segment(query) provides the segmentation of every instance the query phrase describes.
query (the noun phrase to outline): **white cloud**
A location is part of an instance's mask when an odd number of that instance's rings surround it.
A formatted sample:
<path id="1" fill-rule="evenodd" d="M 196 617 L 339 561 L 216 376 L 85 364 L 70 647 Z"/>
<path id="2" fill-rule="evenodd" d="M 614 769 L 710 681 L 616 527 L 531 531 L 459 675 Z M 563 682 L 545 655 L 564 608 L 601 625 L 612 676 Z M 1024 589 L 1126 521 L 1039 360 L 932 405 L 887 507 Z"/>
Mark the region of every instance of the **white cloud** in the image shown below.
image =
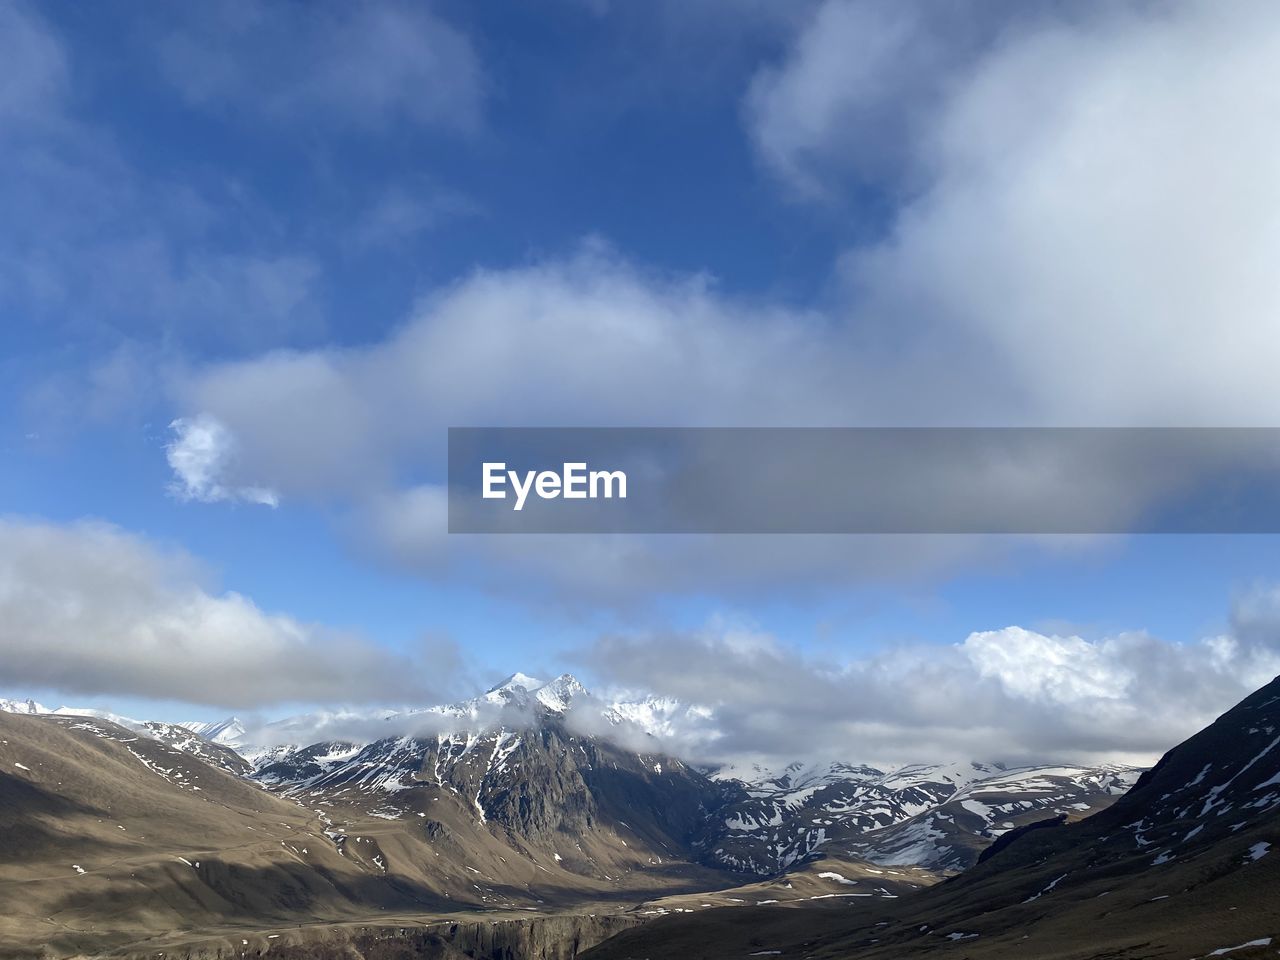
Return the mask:
<path id="1" fill-rule="evenodd" d="M 974 365 L 973 391 L 987 393 L 994 376 L 1027 418 L 1058 423 L 1273 424 L 1280 404 L 1265 352 L 1277 335 L 1280 298 L 1269 267 L 1280 250 L 1280 222 L 1271 214 L 1280 191 L 1280 105 L 1271 94 L 1273 65 L 1280 50 L 1280 17 L 1268 3 L 1028 5 L 1027 12 L 974 16 L 970 27 L 958 30 L 934 7 L 898 13 L 852 0 L 830 0 L 784 62 L 759 74 L 749 101 L 748 122 L 763 157 L 801 189 L 837 191 L 848 174 L 889 148 L 912 176 L 883 241 L 848 251 L 842 267 L 860 323 L 916 339 L 942 365 L 954 350 L 964 364 L 982 350 L 986 369 Z M 883 114 L 900 127 L 883 130 Z"/>
<path id="2" fill-rule="evenodd" d="M 515 425 L 594 424 L 786 425 L 873 422 L 892 396 L 902 398 L 902 421 L 910 422 L 930 391 L 950 388 L 946 374 L 934 376 L 928 389 L 896 372 L 876 351 L 857 351 L 852 334 L 834 329 L 823 315 L 726 297 L 705 277 L 650 274 L 594 242 L 572 257 L 506 271 L 480 271 L 425 300 L 403 327 L 381 342 L 359 348 L 272 352 L 250 360 L 201 367 L 179 387 L 182 410 L 215 418 L 236 442 L 236 456 L 216 458 L 197 484 L 228 490 L 267 486 L 283 497 L 314 498 L 343 506 L 344 527 L 357 543 L 399 566 L 438 576 L 448 550 L 451 569 L 495 588 L 626 602 L 655 591 L 759 587 L 784 580 L 812 585 L 935 569 L 1004 552 L 992 544 L 944 538 L 867 538 L 857 546 L 843 538 L 736 538 L 732 544 L 710 538 L 478 538 L 446 537 L 444 492 L 440 483 L 447 426 L 463 424 Z"/>
<path id="3" fill-rule="evenodd" d="M 208 502 L 228 500 L 239 500 L 274 507 L 279 503 L 278 495 L 269 488 L 257 486 L 226 487 L 218 480 L 234 456 L 234 438 L 218 420 L 206 414 L 192 419 L 177 418 L 169 425 L 175 436 L 166 446 L 166 457 L 176 479 L 170 490 L 181 499 Z"/>
<path id="4" fill-rule="evenodd" d="M 196 561 L 181 552 L 164 549 L 114 527 L 92 522 L 65 525 L 10 519 L 0 521 L 0 674 L 14 687 L 51 689 L 74 695 L 130 696 L 240 708 L 292 702 L 389 703 L 438 696 L 448 658 L 431 658 L 434 666 L 379 648 L 356 636 L 265 611 L 240 593 L 213 591 Z"/>
<path id="5" fill-rule="evenodd" d="M 1048 636 L 1014 626 L 995 631 L 974 632 L 964 641 L 963 652 L 980 676 L 997 678 L 1006 693 L 1023 699 L 1053 702 L 1074 702 L 1094 697 L 1121 697 L 1134 678 L 1130 673 L 1116 670 L 1106 641 L 1092 643 L 1077 636 Z"/>
<path id="6" fill-rule="evenodd" d="M 951 646 L 898 647 L 842 663 L 815 657 L 772 637 L 715 627 L 689 634 L 634 634 L 603 637 L 579 655 L 604 681 L 646 689 L 700 708 L 686 716 L 674 711 L 666 733 L 667 748 L 683 755 L 716 760 L 750 757 L 783 764 L 799 758 L 895 763 L 952 757 L 1019 761 L 1152 760 L 1280 672 L 1280 620 L 1272 591 L 1268 615 L 1249 614 L 1247 627 L 1242 626 L 1243 611 L 1259 608 L 1256 596 L 1240 601 L 1233 633 L 1186 644 L 1167 642 L 1139 631 L 1092 639 L 1044 634 L 1017 626 L 978 632 Z"/>
<path id="7" fill-rule="evenodd" d="M 241 443 L 240 469 L 265 475 L 283 491 L 353 492 L 383 485 L 409 463 L 437 466 L 444 460 L 444 427 L 454 424 L 732 424 L 811 422 L 829 398 L 843 395 L 849 401 L 820 415 L 832 424 L 856 415 L 857 386 L 842 386 L 861 360 L 812 335 L 822 320 L 815 315 L 734 300 L 718 294 L 706 278 L 650 275 L 598 245 L 589 244 L 577 256 L 506 271 L 480 271 L 425 300 L 402 328 L 372 347 L 270 353 L 252 360 L 204 367 L 183 387 L 180 400 L 187 410 L 214 414 Z M 763 389 L 769 383 L 787 386 L 785 391 Z M 233 471 L 223 482 L 242 482 Z"/>
<path id="8" fill-rule="evenodd" d="M 585 596 L 623 603 L 658 592 L 809 587 L 952 569 L 966 562 L 991 561 L 1025 545 L 1011 538 L 743 537 L 727 541 L 703 537 L 447 538 L 442 475 L 446 427 L 459 424 L 802 425 L 928 422 L 942 407 L 953 423 L 979 417 L 1002 393 L 980 398 L 971 388 L 977 374 L 960 351 L 948 352 L 949 368 L 862 344 L 858 331 L 822 315 L 732 299 L 704 278 L 648 274 L 596 244 L 576 256 L 513 270 L 479 272 L 424 301 L 407 324 L 381 342 L 357 348 L 273 352 L 250 360 L 205 366 L 179 385 L 181 409 L 219 424 L 218 456 L 199 448 L 179 481 L 192 492 L 263 489 L 337 505 L 353 540 L 397 566 L 436 576 L 446 567 L 500 589 Z M 1061 464 L 1037 473 L 921 478 L 938 497 L 982 494 L 998 488 L 1017 495 L 1048 478 L 1077 500 L 1103 498 L 1124 517 L 1169 479 L 1168 472 L 1116 463 L 1125 476 L 1063 472 Z M 1002 406 L 1007 419 L 1017 419 L 1016 406 Z M 235 456 L 219 453 L 234 438 Z M 739 495 L 751 499 L 749 475 Z"/>
<path id="9" fill-rule="evenodd" d="M 796 38 L 783 63 L 762 67 L 753 80 L 744 105 L 750 135 L 763 162 L 792 188 L 807 196 L 825 193 L 824 176 L 849 167 L 868 179 L 889 174 L 908 157 L 907 141 L 917 130 L 936 93 L 940 61 L 950 47 L 921 28 L 927 9 L 905 4 L 831 0 L 819 6 Z"/>

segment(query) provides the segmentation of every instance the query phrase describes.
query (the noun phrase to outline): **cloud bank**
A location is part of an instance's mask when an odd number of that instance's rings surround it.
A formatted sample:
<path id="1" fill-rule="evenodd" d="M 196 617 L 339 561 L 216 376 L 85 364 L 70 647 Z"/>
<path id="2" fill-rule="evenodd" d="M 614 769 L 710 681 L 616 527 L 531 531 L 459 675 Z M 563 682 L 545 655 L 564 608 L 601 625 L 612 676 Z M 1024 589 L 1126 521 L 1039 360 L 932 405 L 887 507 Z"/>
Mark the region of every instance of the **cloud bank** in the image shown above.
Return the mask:
<path id="1" fill-rule="evenodd" d="M 1046 634 L 1016 626 L 977 632 L 950 646 L 901 647 L 842 664 L 816 659 L 770 636 L 720 628 L 689 634 L 628 634 L 602 638 L 579 656 L 603 680 L 629 689 L 643 688 L 698 709 L 673 712 L 662 741 L 670 752 L 711 762 L 747 757 L 777 766 L 801 758 L 891 764 L 945 758 L 1038 762 L 1121 761 L 1149 762 L 1280 673 L 1280 590 L 1249 593 L 1236 606 L 1229 631 L 1188 644 L 1172 643 L 1138 631 L 1094 639 Z"/>
<path id="2" fill-rule="evenodd" d="M 1190 643 L 1175 643 L 1136 630 L 1097 637 L 1040 632 L 1016 625 L 974 632 L 949 645 L 905 645 L 846 660 L 812 654 L 771 635 L 718 622 L 694 632 L 635 632 L 602 636 L 570 656 L 595 679 L 594 691 L 574 694 L 562 718 L 571 732 L 611 740 L 629 751 L 676 756 L 701 765 L 758 764 L 777 771 L 794 762 L 853 762 L 890 768 L 903 763 L 978 760 L 1033 764 L 1123 762 L 1147 765 L 1280 673 L 1280 587 L 1255 588 L 1237 598 L 1225 629 Z M 540 719 L 536 699 L 481 697 L 451 706 L 392 711 L 326 711 L 266 724 L 249 734 L 254 744 L 305 744 L 335 739 L 362 742 L 402 735 L 425 737 L 528 726 Z"/>
<path id="3" fill-rule="evenodd" d="M 449 657 L 419 660 L 380 648 L 357 636 L 264 611 L 242 594 L 212 591 L 201 568 L 189 555 L 159 547 L 110 525 L 86 522 L 65 526 L 15 519 L 0 520 L 0 673 L 11 688 L 51 688 L 70 695 L 131 696 L 239 709 L 294 702 L 371 703 L 431 700 L 448 682 Z"/>

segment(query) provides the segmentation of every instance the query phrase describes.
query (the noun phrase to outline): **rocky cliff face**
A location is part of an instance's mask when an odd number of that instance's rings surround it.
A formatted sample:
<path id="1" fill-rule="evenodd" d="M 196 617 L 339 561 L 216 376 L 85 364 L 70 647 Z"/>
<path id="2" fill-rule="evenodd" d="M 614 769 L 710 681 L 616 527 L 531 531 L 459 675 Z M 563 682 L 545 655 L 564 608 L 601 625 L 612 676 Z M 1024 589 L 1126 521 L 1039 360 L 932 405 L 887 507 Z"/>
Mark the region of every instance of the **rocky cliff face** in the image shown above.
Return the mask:
<path id="1" fill-rule="evenodd" d="M 456 796 L 483 825 L 517 845 L 544 852 L 562 862 L 579 858 L 585 838 L 604 833 L 651 851 L 654 857 L 696 858 L 707 822 L 722 805 L 741 796 L 738 787 L 714 782 L 677 759 L 632 753 L 601 740 L 576 736 L 549 710 L 535 720 L 520 728 L 503 727 L 489 732 L 387 738 L 360 747 L 340 741 L 310 746 L 259 768 L 254 778 L 288 796 L 325 797 L 330 803 L 368 806 L 388 817 L 412 815 L 414 791 L 443 789 Z"/>

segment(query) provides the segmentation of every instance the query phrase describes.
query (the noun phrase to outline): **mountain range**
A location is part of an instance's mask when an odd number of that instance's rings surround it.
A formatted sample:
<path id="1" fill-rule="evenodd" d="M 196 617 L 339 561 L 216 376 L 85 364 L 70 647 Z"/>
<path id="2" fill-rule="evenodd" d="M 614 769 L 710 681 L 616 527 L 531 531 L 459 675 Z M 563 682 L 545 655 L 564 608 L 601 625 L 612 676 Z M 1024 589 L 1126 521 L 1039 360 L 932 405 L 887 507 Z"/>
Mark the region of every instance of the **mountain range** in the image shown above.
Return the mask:
<path id="1" fill-rule="evenodd" d="M 882 941 L 889 957 L 963 943 L 968 951 L 1004 944 L 1037 911 L 1080 910 L 1082 894 L 1139 909 L 1127 885 L 1162 890 L 1147 901 L 1174 896 L 1169 884 L 1221 892 L 1234 869 L 1265 858 L 1280 788 L 1280 688 L 1273 684 L 1146 772 L 1123 766 L 1008 765 L 973 760 L 882 769 L 853 762 L 794 763 L 773 771 L 748 762 L 706 767 L 664 753 L 661 725 L 686 707 L 672 701 L 601 703 L 570 675 L 545 683 L 519 673 L 469 701 L 410 710 L 306 715 L 252 730 L 233 718 L 212 725 L 166 723 L 20 701 L 0 701 L 0 894 L 10 906 L 0 918 L 0 955 L 218 955 L 238 947 L 301 958 L 326 956 L 319 944 L 343 943 L 341 956 L 381 956 L 364 939 L 374 923 L 380 943 L 403 940 L 408 956 L 570 957 L 597 944 L 600 956 L 860 955 Z M 1130 916 L 1107 913 L 1109 936 L 1123 934 Z"/>
<path id="2" fill-rule="evenodd" d="M 978 761 L 912 765 L 886 770 L 849 762 L 793 763 L 776 772 L 756 764 L 690 765 L 665 753 L 663 736 L 672 718 L 689 708 L 667 697 L 600 702 L 569 673 L 546 682 L 518 672 L 478 696 L 457 703 L 402 710 L 315 713 L 287 718 L 250 731 L 239 719 L 174 724 L 133 720 L 107 712 L 64 707 L 51 711 L 33 701 L 0 701 L 0 709 L 35 715 L 94 716 L 163 742 L 290 798 L 321 794 L 386 813 L 401 811 L 402 794 L 426 783 L 446 786 L 468 801 L 478 823 L 494 818 L 520 842 L 544 838 L 562 826 L 547 809 L 559 809 L 567 787 L 547 772 L 565 763 L 554 752 L 627 748 L 648 776 L 687 778 L 686 788 L 707 813 L 685 838 L 690 859 L 734 873 L 756 876 L 774 875 L 818 851 L 833 851 L 873 863 L 918 865 L 943 873 L 972 866 L 982 849 L 1005 832 L 1047 815 L 1076 815 L 1103 807 L 1137 780 L 1139 768 L 1116 766 L 1020 766 Z M 597 734 L 583 733 L 582 715 L 604 720 Z M 518 795 L 520 810 L 507 809 Z"/>
<path id="3" fill-rule="evenodd" d="M 31 700 L 0 701 L 0 891 L 11 907 L 0 920 L 0 956 L 183 954 L 231 947 L 314 950 L 317 937 L 357 939 L 372 919 L 421 927 L 439 950 L 483 957 L 493 918 L 511 919 L 512 955 L 560 955 L 567 937 L 577 950 L 672 909 L 661 902 L 681 896 L 714 906 L 768 900 L 773 883 L 816 903 L 838 898 L 858 882 L 880 900 L 909 895 L 977 862 L 981 851 L 1043 818 L 1077 819 L 1111 804 L 1138 778 L 1139 769 L 962 762 L 879 769 L 856 763 L 791 764 L 777 772 L 748 763 L 705 768 L 662 751 L 664 725 L 690 708 L 671 700 L 599 701 L 570 675 L 546 683 L 518 673 L 471 700 L 417 709 L 307 714 L 252 730 L 234 717 L 214 724 L 145 721 L 79 708 L 47 709 Z"/>

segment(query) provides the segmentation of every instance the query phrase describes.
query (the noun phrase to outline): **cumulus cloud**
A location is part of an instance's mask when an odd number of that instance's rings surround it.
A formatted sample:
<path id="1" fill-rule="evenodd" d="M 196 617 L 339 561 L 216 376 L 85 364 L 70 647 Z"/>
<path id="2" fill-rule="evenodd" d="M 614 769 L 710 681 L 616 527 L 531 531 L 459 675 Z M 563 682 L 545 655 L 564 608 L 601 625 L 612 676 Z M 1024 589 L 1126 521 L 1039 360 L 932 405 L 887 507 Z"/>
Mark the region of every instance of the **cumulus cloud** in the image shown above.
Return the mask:
<path id="1" fill-rule="evenodd" d="M 176 477 L 170 491 L 180 499 L 210 502 L 225 500 L 239 500 L 274 507 L 280 502 L 277 494 L 269 488 L 257 486 L 226 487 L 217 479 L 226 471 L 228 462 L 234 457 L 234 438 L 218 420 L 206 414 L 192 419 L 177 418 L 169 426 L 175 436 L 166 446 L 166 458 Z"/>
<path id="2" fill-rule="evenodd" d="M 413 658 L 375 646 L 360 637 L 263 610 L 242 594 L 214 590 L 196 560 L 105 524 L 86 522 L 64 526 L 8 518 L 0 522 L 0 673 L 12 687 L 52 689 L 71 695 L 131 696 L 239 708 L 296 702 L 367 703 L 430 702 L 450 680 L 457 659 L 445 648 L 436 656 Z"/>
<path id="3" fill-rule="evenodd" d="M 781 61 L 761 69 L 746 100 L 747 127 L 764 161 L 796 189 L 827 195 L 879 162 L 875 184 L 897 198 L 883 240 L 847 251 L 840 268 L 859 322 L 886 329 L 903 323 L 935 344 L 985 344 L 987 376 L 999 378 L 1031 419 L 1061 423 L 1271 423 L 1278 400 L 1261 353 L 1276 334 L 1277 294 L 1266 266 L 1280 243 L 1280 225 L 1267 212 L 1277 188 L 1278 112 L 1268 78 L 1280 45 L 1280 18 L 1267 3 L 1081 4 L 945 5 L 911 8 L 862 0 L 827 0 Z M 977 369 L 974 390 L 991 389 Z"/>
<path id="4" fill-rule="evenodd" d="M 369 129 L 403 121 L 470 132 L 479 125 L 485 86 L 483 71 L 468 38 L 424 5 L 386 1 L 354 4 L 334 3 L 268 7 L 245 3 L 182 8 L 157 47 L 161 71 L 189 103 L 266 117 L 274 122 L 304 122 Z"/>
<path id="5" fill-rule="evenodd" d="M 855 332 L 833 330 L 824 315 L 726 296 L 707 277 L 647 272 L 600 243 L 588 242 L 573 256 L 505 271 L 480 271 L 423 301 L 407 323 L 386 340 L 367 347 L 283 352 L 200 368 L 178 388 L 181 409 L 214 417 L 235 440 L 237 456 L 218 460 L 207 483 L 226 489 L 267 486 L 281 495 L 326 499 L 346 506 L 344 525 L 356 542 L 400 567 L 436 573 L 446 552 L 445 499 L 441 484 L 446 426 L 468 424 L 805 425 L 873 422 L 892 395 L 901 399 L 901 422 L 920 422 L 929 394 L 876 350 L 858 351 Z M 696 589 L 710 577 L 758 585 L 778 576 L 779 564 L 787 560 L 792 581 L 848 579 L 866 572 L 947 569 L 959 559 L 998 554 L 992 544 L 931 538 L 867 540 L 862 550 L 836 538 L 801 540 L 740 539 L 731 546 L 704 538 L 631 539 L 609 538 L 472 538 L 467 546 L 453 536 L 454 566 L 499 583 L 519 582 L 631 598 L 649 589 Z M 941 371 L 929 389 L 961 388 Z"/>
<path id="6" fill-rule="evenodd" d="M 1007 46 L 1019 44 L 1038 31 L 1057 25 L 1097 23 L 1105 7 L 1090 0 L 1067 7 L 1052 0 L 956 0 L 945 4 L 907 5 L 885 0 L 823 0 L 810 11 L 779 59 L 759 66 L 743 99 L 743 115 L 748 135 L 761 162 L 789 190 L 806 199 L 830 199 L 842 187 L 867 184 L 896 195 L 909 195 L 939 169 L 930 153 L 939 124 L 943 123 L 955 88 L 966 84 L 979 65 Z"/>
<path id="7" fill-rule="evenodd" d="M 865 179 L 896 178 L 900 166 L 910 159 L 910 140 L 921 133 L 936 108 L 943 81 L 962 58 L 956 39 L 969 33 L 976 18 L 968 4 L 933 5 L 929 7 L 862 0 L 829 0 L 814 11 L 781 62 L 762 67 L 752 81 L 743 106 L 749 133 L 762 162 L 791 188 L 809 197 L 827 192 L 827 180 L 849 170 Z"/>
<path id="8" fill-rule="evenodd" d="M 467 424 L 732 424 L 809 422 L 827 399 L 844 394 L 845 406 L 827 411 L 826 422 L 841 422 L 856 411 L 858 388 L 842 388 L 850 374 L 872 365 L 845 352 L 832 357 L 828 341 L 816 335 L 820 316 L 723 297 L 706 277 L 650 274 L 598 243 L 587 243 L 576 255 L 511 270 L 479 271 L 422 302 L 408 322 L 382 343 L 353 349 L 275 352 L 251 360 L 205 367 L 181 388 L 180 400 L 188 409 L 212 413 L 225 423 L 242 445 L 244 470 L 264 468 L 285 490 L 347 492 L 381 484 L 408 465 L 438 466 L 444 458 L 444 426 Z M 764 389 L 769 383 L 788 386 L 786 391 Z"/>
<path id="9" fill-rule="evenodd" d="M 850 760 L 886 764 L 954 757 L 1018 761 L 1151 760 L 1280 673 L 1280 619 L 1274 590 L 1241 600 L 1232 632 L 1188 644 L 1171 643 L 1138 631 L 1097 638 L 1045 634 L 1016 626 L 972 633 L 962 641 L 945 647 L 901 647 L 842 663 L 817 659 L 772 637 L 721 626 L 690 634 L 635 634 L 604 637 L 579 655 L 606 682 L 642 687 L 700 709 L 685 716 L 676 712 L 663 738 L 664 747 L 682 755 L 714 761 L 747 757 L 778 765 L 798 758 Z"/>
<path id="10" fill-rule="evenodd" d="M 860 302 L 874 315 L 923 315 L 945 329 L 960 329 L 991 346 L 993 364 L 1011 372 L 1034 415 L 1078 422 L 1259 424 L 1275 422 L 1278 396 L 1262 352 L 1275 338 L 1280 297 L 1266 264 L 1280 246 L 1280 221 L 1267 213 L 1280 186 L 1275 159 L 1280 153 L 1280 107 L 1268 92 L 1272 65 L 1280 49 L 1280 18 L 1269 3 L 1181 4 L 1159 10 L 1117 4 L 1084 23 L 1052 23 L 997 47 L 956 85 L 925 149 L 935 170 L 929 187 L 899 211 L 890 238 L 878 248 L 850 252 L 844 268 Z"/>

